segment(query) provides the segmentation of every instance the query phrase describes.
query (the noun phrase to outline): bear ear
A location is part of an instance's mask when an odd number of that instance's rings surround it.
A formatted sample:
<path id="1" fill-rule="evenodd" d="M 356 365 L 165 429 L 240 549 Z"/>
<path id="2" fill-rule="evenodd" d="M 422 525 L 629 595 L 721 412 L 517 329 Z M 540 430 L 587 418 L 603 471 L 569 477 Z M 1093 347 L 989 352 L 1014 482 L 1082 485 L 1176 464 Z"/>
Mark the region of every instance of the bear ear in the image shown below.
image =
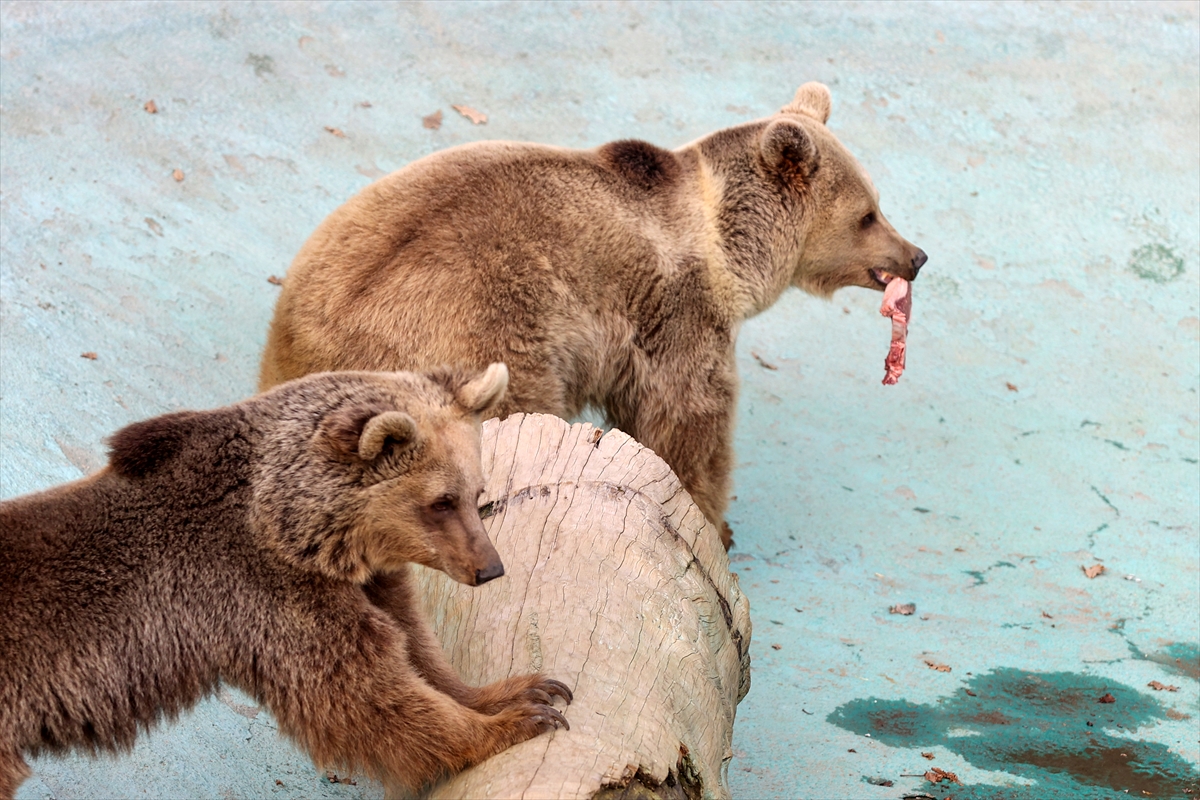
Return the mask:
<path id="1" fill-rule="evenodd" d="M 469 412 L 481 415 L 492 408 L 502 400 L 507 389 L 509 377 L 508 369 L 504 363 L 492 363 L 483 374 L 464 384 L 455 392 L 457 401 Z"/>
<path id="2" fill-rule="evenodd" d="M 134 478 L 143 477 L 158 469 L 181 451 L 193 433 L 193 421 L 200 415 L 195 412 L 175 412 L 128 425 L 114 434 L 109 439 L 109 458 L 114 471 L 124 476 Z"/>
<path id="3" fill-rule="evenodd" d="M 381 454 L 390 439 L 405 449 L 417 446 L 419 438 L 416 423 L 408 414 L 398 411 L 387 411 L 361 406 L 336 410 L 322 420 L 319 427 L 319 437 L 326 442 L 339 458 L 350 461 L 359 460 L 372 461 Z"/>
<path id="4" fill-rule="evenodd" d="M 763 132 L 761 145 L 763 158 L 767 166 L 787 176 L 809 177 L 816 171 L 819 159 L 816 146 L 812 138 L 802 126 L 793 120 L 779 119 L 769 124 Z"/>
<path id="5" fill-rule="evenodd" d="M 369 419 L 364 426 L 358 442 L 357 451 L 360 458 L 367 461 L 372 461 L 381 454 L 389 440 L 395 442 L 397 447 L 403 450 L 413 449 L 418 443 L 419 436 L 416 424 L 412 417 L 402 411 L 386 411 Z"/>
<path id="6" fill-rule="evenodd" d="M 809 116 L 824 124 L 828 121 L 831 111 L 831 94 L 827 86 L 818 82 L 808 82 L 798 88 L 792 101 L 782 109 L 780 113 L 803 114 Z"/>

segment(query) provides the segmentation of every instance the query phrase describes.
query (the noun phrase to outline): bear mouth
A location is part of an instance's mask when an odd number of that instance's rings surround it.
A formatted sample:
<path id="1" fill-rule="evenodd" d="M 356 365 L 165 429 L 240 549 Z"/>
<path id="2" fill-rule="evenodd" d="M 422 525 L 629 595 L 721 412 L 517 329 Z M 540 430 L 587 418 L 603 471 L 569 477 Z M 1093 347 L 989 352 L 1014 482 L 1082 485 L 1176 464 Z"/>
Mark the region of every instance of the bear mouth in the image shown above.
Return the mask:
<path id="1" fill-rule="evenodd" d="M 879 268 L 871 268 L 867 272 L 880 289 L 884 289 L 890 281 L 898 276 Z"/>

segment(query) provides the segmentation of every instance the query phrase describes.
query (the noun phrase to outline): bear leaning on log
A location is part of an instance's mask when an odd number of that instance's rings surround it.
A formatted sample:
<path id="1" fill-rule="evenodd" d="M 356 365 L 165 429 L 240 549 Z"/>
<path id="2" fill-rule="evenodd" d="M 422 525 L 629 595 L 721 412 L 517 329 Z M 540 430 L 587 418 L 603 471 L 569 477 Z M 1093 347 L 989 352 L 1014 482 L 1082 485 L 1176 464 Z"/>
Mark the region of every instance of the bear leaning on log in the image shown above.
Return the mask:
<path id="1" fill-rule="evenodd" d="M 497 413 L 538 412 L 571 418 L 589 405 L 604 410 L 610 422 L 662 456 L 729 546 L 731 533 L 724 521 L 730 485 L 732 431 L 737 390 L 735 339 L 740 323 L 771 306 L 789 285 L 826 297 L 846 285 L 881 290 L 893 276 L 912 281 L 927 258 L 924 252 L 901 237 L 880 212 L 878 194 L 865 170 L 825 126 L 832 105 L 828 88 L 810 82 L 776 115 L 709 134 L 672 152 L 637 140 L 616 141 L 588 151 L 510 142 L 481 142 L 433 153 L 369 185 L 328 217 L 310 237 L 289 268 L 271 325 L 260 372 L 260 389 L 312 372 L 342 369 L 423 369 L 446 363 L 474 368 L 504 360 L 512 372 L 510 391 Z"/>
<path id="2" fill-rule="evenodd" d="M 540 675 L 520 675 L 480 688 L 467 687 L 449 665 L 412 592 L 408 562 L 440 569 L 462 584 L 477 585 L 502 575 L 504 568 L 481 523 L 476 502 L 483 487 L 480 415 L 496 405 L 507 387 L 506 366 L 495 363 L 482 374 L 449 369 L 423 374 L 341 373 L 310 376 L 234 405 L 209 411 L 173 413 L 130 425 L 112 436 L 109 466 L 80 481 L 0 503 L 0 798 L 11 798 L 29 771 L 23 755 L 74 750 L 115 751 L 131 747 L 139 731 L 189 708 L 226 680 L 271 709 L 282 729 L 320 764 L 370 775 L 395 788 L 412 789 L 566 723 L 551 697 L 572 700 L 567 686 Z"/>

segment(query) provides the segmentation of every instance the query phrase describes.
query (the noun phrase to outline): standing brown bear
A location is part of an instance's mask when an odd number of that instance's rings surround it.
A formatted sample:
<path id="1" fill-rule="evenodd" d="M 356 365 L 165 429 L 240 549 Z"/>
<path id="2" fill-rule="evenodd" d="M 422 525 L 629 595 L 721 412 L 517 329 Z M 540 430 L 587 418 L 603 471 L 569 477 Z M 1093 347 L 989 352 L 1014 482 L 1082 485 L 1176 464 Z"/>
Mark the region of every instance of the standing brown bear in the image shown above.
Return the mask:
<path id="1" fill-rule="evenodd" d="M 474 586 L 503 575 L 503 567 L 481 524 L 476 501 L 482 489 L 479 418 L 502 398 L 508 378 L 504 364 L 495 364 L 480 376 L 449 370 L 427 374 L 342 373 L 311 376 L 235 405 L 210 411 L 173 413 L 128 426 L 113 436 L 109 466 L 85 480 L 0 503 L 0 798 L 11 798 L 29 772 L 24 753 L 128 749 L 141 729 L 192 706 L 224 680 L 254 696 L 276 715 L 280 728 L 322 765 L 362 772 L 409 790 L 567 722 L 550 704 L 552 694 L 571 701 L 567 686 L 539 675 L 516 676 L 479 689 L 466 686 L 451 667 L 413 597 L 407 565 L 411 561 L 442 570 L 459 581 Z"/>
<path id="2" fill-rule="evenodd" d="M 832 102 L 824 84 L 802 85 L 790 104 L 771 117 L 713 133 L 673 151 L 630 139 L 586 151 L 508 142 L 482 142 L 435 153 L 375 182 L 330 215 L 307 241 L 288 272 L 270 330 L 261 370 L 260 389 L 314 371 L 341 369 L 418 369 L 446 363 L 475 367 L 501 359 L 512 369 L 512 387 L 497 412 L 542 412 L 570 418 L 590 404 L 669 463 L 704 513 L 730 537 L 722 519 L 728 502 L 736 396 L 735 337 L 742 322 L 771 306 L 790 285 L 826 297 L 845 285 L 881 289 L 892 275 L 913 280 L 927 256 L 895 231 L 880 211 L 877 194 L 866 172 L 825 126 Z"/>

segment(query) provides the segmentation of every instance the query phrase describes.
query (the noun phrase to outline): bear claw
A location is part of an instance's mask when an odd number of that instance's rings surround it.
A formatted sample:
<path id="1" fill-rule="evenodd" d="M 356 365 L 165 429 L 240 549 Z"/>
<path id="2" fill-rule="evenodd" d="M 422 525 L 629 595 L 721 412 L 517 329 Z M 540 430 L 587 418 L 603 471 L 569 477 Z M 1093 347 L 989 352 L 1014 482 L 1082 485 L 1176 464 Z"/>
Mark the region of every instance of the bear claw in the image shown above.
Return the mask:
<path id="1" fill-rule="evenodd" d="M 563 683 L 557 680 L 551 679 L 545 679 L 542 683 L 541 690 L 551 695 L 555 695 L 561 697 L 569 704 L 573 701 L 573 692 Z"/>

